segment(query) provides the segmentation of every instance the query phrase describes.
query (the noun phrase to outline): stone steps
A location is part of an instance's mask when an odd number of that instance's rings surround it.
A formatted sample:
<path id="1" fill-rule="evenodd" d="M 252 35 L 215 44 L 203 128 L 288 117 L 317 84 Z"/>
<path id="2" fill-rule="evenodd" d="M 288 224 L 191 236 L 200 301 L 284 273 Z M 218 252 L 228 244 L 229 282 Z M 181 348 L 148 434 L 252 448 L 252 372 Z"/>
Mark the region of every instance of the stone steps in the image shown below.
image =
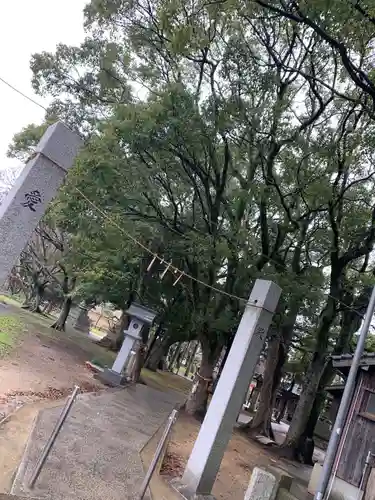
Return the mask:
<path id="1" fill-rule="evenodd" d="M 140 385 L 124 389 L 105 391 L 96 395 L 79 395 L 61 431 L 33 490 L 29 490 L 27 485 L 38 458 L 61 412 L 61 407 L 43 410 L 39 412 L 13 485 L 11 493 L 17 495 L 43 499 L 61 500 L 71 498 L 86 500 L 101 498 L 108 500 L 120 500 L 136 498 L 141 483 L 144 477 L 144 472 L 140 455 L 141 450 L 164 423 L 175 406 L 183 402 L 183 396 L 176 393 L 165 393 Z"/>

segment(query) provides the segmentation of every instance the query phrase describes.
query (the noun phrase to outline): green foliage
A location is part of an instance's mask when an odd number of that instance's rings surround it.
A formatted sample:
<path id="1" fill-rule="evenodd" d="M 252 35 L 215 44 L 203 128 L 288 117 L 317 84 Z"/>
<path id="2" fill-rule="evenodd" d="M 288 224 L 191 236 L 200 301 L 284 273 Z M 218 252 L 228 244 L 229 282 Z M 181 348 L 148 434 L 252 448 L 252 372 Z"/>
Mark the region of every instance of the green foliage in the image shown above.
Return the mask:
<path id="1" fill-rule="evenodd" d="M 306 354 L 303 365 L 319 370 L 337 344 L 348 346 L 344 325 L 356 326 L 353 317 L 346 317 L 341 302 L 348 308 L 364 307 L 356 302 L 364 286 L 374 281 L 370 256 L 375 239 L 374 182 L 374 122 L 368 96 L 372 96 L 372 83 L 363 79 L 369 71 L 370 29 L 354 30 L 362 14 L 344 2 L 301 1 L 284 11 L 285 2 L 203 2 L 123 0 L 92 0 L 85 10 L 86 40 L 78 47 L 59 45 L 54 53 L 35 54 L 32 60 L 34 90 L 54 98 L 45 120 L 57 115 L 87 136 L 87 142 L 49 214 L 49 223 L 61 229 L 70 242 L 63 262 L 77 279 L 76 293 L 79 298 L 110 302 L 123 309 L 130 300 L 138 300 L 158 310 L 163 329 L 178 338 L 199 338 L 213 359 L 235 330 L 244 305 L 235 297 L 247 298 L 256 277 L 275 280 L 284 291 L 276 322 L 287 347 L 292 345 Z M 9 153 L 28 155 L 41 129 L 32 125 L 16 136 Z M 160 276 L 169 261 L 195 280 L 184 277 L 173 287 L 177 276 L 168 271 L 163 280 Z M 151 257 L 135 240 L 164 258 L 147 271 Z M 99 211 L 78 194 L 77 188 L 98 207 Z M 349 66 L 341 50 L 343 46 L 349 57 Z M 211 286 L 226 293 L 216 293 Z"/>

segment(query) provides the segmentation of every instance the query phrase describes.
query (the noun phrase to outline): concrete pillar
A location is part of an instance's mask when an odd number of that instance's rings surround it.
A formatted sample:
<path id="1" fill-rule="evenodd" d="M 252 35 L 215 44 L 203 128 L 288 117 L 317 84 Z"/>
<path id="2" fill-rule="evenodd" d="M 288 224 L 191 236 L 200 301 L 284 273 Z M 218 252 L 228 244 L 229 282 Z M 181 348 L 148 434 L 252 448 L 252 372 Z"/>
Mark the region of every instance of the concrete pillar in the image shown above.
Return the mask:
<path id="1" fill-rule="evenodd" d="M 252 291 L 241 320 L 223 370 L 183 475 L 179 489 L 186 498 L 195 498 L 195 495 L 210 495 L 214 483 L 228 442 L 231 437 L 233 429 L 262 350 L 269 327 L 281 293 L 281 289 L 271 281 L 257 280 Z"/>
<path id="2" fill-rule="evenodd" d="M 53 199 L 67 172 L 72 166 L 82 142 L 78 135 L 67 128 L 64 124 L 58 122 L 48 128 L 38 144 L 34 157 L 28 161 L 17 180 L 0 207 L 0 286 L 5 282 L 12 268 L 16 263 L 22 251 L 25 247 L 37 225 L 44 214 L 49 203 Z"/>

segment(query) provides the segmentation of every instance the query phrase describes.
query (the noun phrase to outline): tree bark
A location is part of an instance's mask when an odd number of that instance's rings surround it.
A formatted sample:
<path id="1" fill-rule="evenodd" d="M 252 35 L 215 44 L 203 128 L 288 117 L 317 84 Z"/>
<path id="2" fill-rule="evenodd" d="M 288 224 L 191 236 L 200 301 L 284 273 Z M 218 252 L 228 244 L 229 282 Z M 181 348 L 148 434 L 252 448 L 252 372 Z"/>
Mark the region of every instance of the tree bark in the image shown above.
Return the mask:
<path id="1" fill-rule="evenodd" d="M 72 299 L 71 296 L 66 296 L 64 300 L 63 305 L 58 318 L 51 326 L 51 328 L 61 331 L 65 331 L 65 327 L 67 318 L 68 318 L 72 303 Z"/>
<path id="2" fill-rule="evenodd" d="M 318 356 L 311 364 L 305 376 L 305 384 L 295 411 L 293 417 L 285 442 L 282 446 L 283 450 L 282 454 L 288 458 L 299 460 L 300 454 L 299 448 L 301 444 L 301 437 L 305 431 L 318 389 L 320 380 L 324 368 L 325 360 Z"/>
<path id="3" fill-rule="evenodd" d="M 188 377 L 190 373 L 191 369 L 191 367 L 195 358 L 199 344 L 199 342 L 198 341 L 194 341 L 194 346 L 189 356 L 186 366 L 185 373 L 184 372 L 185 377 Z"/>
<path id="4" fill-rule="evenodd" d="M 256 414 L 249 425 L 250 434 L 260 434 L 268 437 L 274 439 L 271 423 L 272 413 L 277 393 L 281 380 L 283 367 L 287 359 L 287 355 L 290 345 L 293 333 L 294 326 L 300 307 L 300 301 L 293 300 L 290 305 L 289 311 L 280 319 L 281 323 L 279 327 L 275 326 L 271 326 L 268 346 L 268 350 L 260 396 L 260 403 Z M 280 304 L 279 317 L 282 311 L 282 304 Z"/>
<path id="5" fill-rule="evenodd" d="M 116 352 L 120 350 L 124 337 L 124 330 L 126 330 L 129 324 L 129 318 L 127 314 L 123 311 L 119 321 L 116 325 L 113 331 L 109 331 L 106 336 L 101 339 L 97 344 L 101 346 L 112 350 Z"/>
<path id="6" fill-rule="evenodd" d="M 250 423 L 249 431 L 251 435 L 260 434 L 269 437 L 270 439 L 274 439 L 271 423 L 272 412 L 277 388 L 280 382 L 281 376 L 281 370 L 284 363 L 283 356 L 280 356 L 281 352 L 280 346 L 281 342 L 279 332 L 274 332 L 270 337 L 268 343 L 268 349 L 264 374 L 260 395 L 258 409 L 254 417 Z"/>
<path id="7" fill-rule="evenodd" d="M 30 310 L 31 312 L 40 314 L 41 312 L 40 306 L 41 302 L 41 297 L 39 292 L 37 290 L 33 299 L 32 305 L 30 306 Z"/>
<path id="8" fill-rule="evenodd" d="M 177 342 L 177 344 L 175 348 L 173 353 L 172 353 L 170 361 L 168 366 L 168 370 L 173 372 L 173 368 L 176 361 L 180 353 L 182 346 L 182 342 Z"/>
<path id="9" fill-rule="evenodd" d="M 43 310 L 43 314 L 48 315 L 52 310 L 54 306 L 54 305 L 53 301 L 49 301 L 45 306 Z"/>
<path id="10" fill-rule="evenodd" d="M 142 343 L 141 343 L 136 353 L 135 361 L 131 376 L 131 378 L 132 382 L 137 383 L 139 382 L 141 374 L 141 371 L 143 367 L 146 353 L 146 345 Z"/>
<path id="11" fill-rule="evenodd" d="M 183 359 L 185 358 L 189 348 L 189 342 L 187 342 L 185 349 L 181 349 L 179 354 L 177 358 L 176 367 L 176 374 L 179 374 L 179 370 L 180 370 Z"/>
<path id="12" fill-rule="evenodd" d="M 337 314 L 336 301 L 334 297 L 339 296 L 339 284 L 340 274 L 331 272 L 331 282 L 330 295 L 327 299 L 326 304 L 320 315 L 318 325 L 315 334 L 315 349 L 312 360 L 306 374 L 303 389 L 284 443 L 282 446 L 284 456 L 291 458 L 298 459 L 300 452 L 298 449 L 301 443 L 301 437 L 303 436 L 314 402 L 319 386 L 320 380 L 327 361 L 326 357 L 328 345 L 330 329 Z"/>
<path id="13" fill-rule="evenodd" d="M 163 337 L 156 340 L 146 360 L 145 364 L 145 368 L 156 372 L 158 368 L 160 363 L 164 357 L 167 353 L 172 341 L 166 334 Z"/>
<path id="14" fill-rule="evenodd" d="M 207 408 L 209 393 L 209 387 L 213 379 L 213 371 L 221 350 L 221 345 L 212 346 L 206 339 L 201 339 L 202 358 L 201 365 L 196 375 L 193 386 L 185 405 L 185 409 L 188 414 L 193 415 L 201 419 L 204 418 Z"/>
<path id="15" fill-rule="evenodd" d="M 29 305 L 29 310 L 34 313 L 41 314 L 42 312 L 40 308 L 43 297 L 45 287 L 42 285 L 36 285 L 34 286 L 33 295 L 31 301 Z"/>

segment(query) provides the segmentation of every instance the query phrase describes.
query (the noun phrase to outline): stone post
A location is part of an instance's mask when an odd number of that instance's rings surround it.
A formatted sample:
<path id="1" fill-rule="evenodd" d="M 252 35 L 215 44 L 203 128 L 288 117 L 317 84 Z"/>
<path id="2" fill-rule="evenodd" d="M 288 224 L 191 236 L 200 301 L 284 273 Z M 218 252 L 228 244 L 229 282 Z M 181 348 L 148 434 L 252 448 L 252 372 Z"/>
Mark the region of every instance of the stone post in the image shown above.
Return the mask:
<path id="1" fill-rule="evenodd" d="M 119 386 L 124 384 L 127 382 L 127 378 L 124 373 L 132 350 L 137 342 L 142 342 L 142 331 L 145 326 L 151 326 L 156 315 L 154 311 L 138 304 L 132 304 L 126 312 L 126 313 L 130 318 L 130 322 L 127 330 L 124 331 L 124 339 L 121 348 L 111 369 L 105 369 L 103 373 L 98 376 L 100 380 L 109 385 Z"/>
<path id="2" fill-rule="evenodd" d="M 231 347 L 229 354 L 196 441 L 180 483 L 174 486 L 187 498 L 196 498 L 196 495 L 209 495 L 212 490 L 224 453 L 251 380 L 264 344 L 269 327 L 281 293 L 281 289 L 271 281 L 256 280 Z"/>
<path id="3" fill-rule="evenodd" d="M 252 472 L 248 487 L 245 493 L 244 500 L 273 500 L 275 499 L 278 486 L 275 476 L 269 472 L 259 468 L 255 467 Z"/>
<path id="4" fill-rule="evenodd" d="M 72 166 L 82 142 L 78 135 L 67 128 L 64 124 L 57 122 L 48 128 L 37 146 L 34 157 L 28 161 L 17 180 L 0 207 L 0 286 L 5 282 L 12 268 L 16 263 L 22 251 L 25 247 L 37 225 L 44 214 L 49 203 L 53 199 L 67 172 Z"/>

